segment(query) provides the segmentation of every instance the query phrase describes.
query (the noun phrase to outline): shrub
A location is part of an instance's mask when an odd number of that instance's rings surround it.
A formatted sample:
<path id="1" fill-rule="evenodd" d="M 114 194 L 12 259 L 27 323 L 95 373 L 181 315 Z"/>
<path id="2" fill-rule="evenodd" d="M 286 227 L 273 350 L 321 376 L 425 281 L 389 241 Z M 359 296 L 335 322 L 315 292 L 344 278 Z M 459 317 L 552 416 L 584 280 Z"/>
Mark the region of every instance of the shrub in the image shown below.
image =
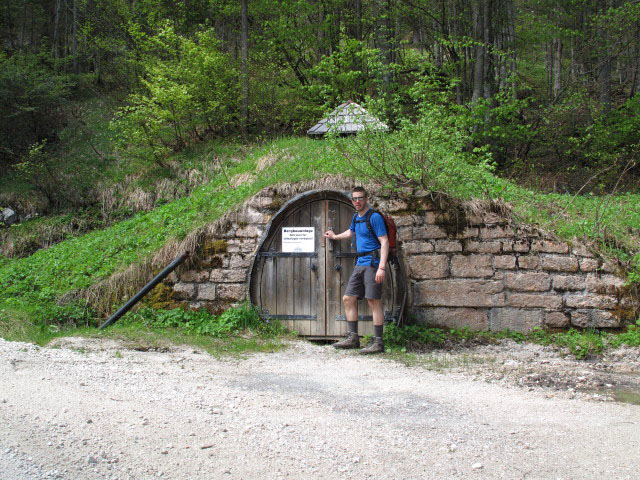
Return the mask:
<path id="1" fill-rule="evenodd" d="M 131 96 L 129 106 L 121 109 L 112 127 L 121 135 L 121 147 L 141 160 L 154 162 L 165 167 L 168 155 L 204 138 L 209 134 L 223 131 L 231 124 L 237 108 L 237 75 L 228 56 L 221 52 L 213 31 L 209 30 L 198 34 L 195 40 L 188 39 L 175 33 L 171 27 L 166 27 L 153 40 L 155 50 L 162 52 L 162 56 L 150 57 L 147 63 L 147 76 L 143 83 L 145 91 Z"/>
<path id="2" fill-rule="evenodd" d="M 219 316 L 212 314 L 205 309 L 189 310 L 181 307 L 168 310 L 159 310 L 148 307 L 143 307 L 136 312 L 127 314 L 124 319 L 131 321 L 140 321 L 152 327 L 167 328 L 182 328 L 197 334 L 218 337 L 223 337 L 249 329 L 260 330 L 262 322 L 255 308 L 247 303 L 237 307 L 228 309 Z"/>
<path id="3" fill-rule="evenodd" d="M 415 123 L 405 120 L 400 123 L 400 127 L 396 132 L 390 133 L 372 130 L 365 130 L 353 138 L 336 140 L 336 146 L 347 160 L 352 170 L 351 174 L 385 182 L 389 188 L 410 187 L 418 187 L 434 193 L 445 193 L 461 198 L 469 198 L 475 195 L 491 195 L 493 188 L 492 165 L 490 156 L 485 149 L 477 149 L 469 150 L 470 141 L 469 118 L 436 104 L 424 106 L 419 118 Z"/>

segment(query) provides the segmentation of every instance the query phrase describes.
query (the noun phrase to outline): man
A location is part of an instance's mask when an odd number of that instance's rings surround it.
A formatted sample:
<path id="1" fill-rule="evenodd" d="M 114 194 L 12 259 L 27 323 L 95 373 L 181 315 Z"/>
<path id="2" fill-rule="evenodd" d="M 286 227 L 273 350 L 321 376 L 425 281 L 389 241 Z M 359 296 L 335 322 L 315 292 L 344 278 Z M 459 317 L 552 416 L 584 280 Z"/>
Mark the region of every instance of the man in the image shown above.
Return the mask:
<path id="1" fill-rule="evenodd" d="M 358 256 L 355 268 L 349 280 L 343 299 L 347 321 L 348 333 L 345 339 L 334 344 L 334 348 L 345 349 L 360 348 L 360 342 L 358 334 L 358 299 L 366 298 L 372 312 L 374 328 L 374 337 L 372 343 L 367 347 L 361 350 L 362 354 L 384 353 L 384 346 L 382 337 L 384 318 L 381 299 L 383 283 L 385 277 L 389 246 L 387 232 L 384 219 L 378 212 L 370 214 L 369 221 L 375 235 L 371 233 L 366 223 L 367 212 L 370 208 L 368 204 L 368 197 L 364 188 L 357 187 L 352 190 L 352 201 L 357 213 L 352 222 L 349 229 L 339 234 L 329 231 L 325 232 L 325 237 L 334 240 L 350 239 L 355 234 L 356 246 Z"/>

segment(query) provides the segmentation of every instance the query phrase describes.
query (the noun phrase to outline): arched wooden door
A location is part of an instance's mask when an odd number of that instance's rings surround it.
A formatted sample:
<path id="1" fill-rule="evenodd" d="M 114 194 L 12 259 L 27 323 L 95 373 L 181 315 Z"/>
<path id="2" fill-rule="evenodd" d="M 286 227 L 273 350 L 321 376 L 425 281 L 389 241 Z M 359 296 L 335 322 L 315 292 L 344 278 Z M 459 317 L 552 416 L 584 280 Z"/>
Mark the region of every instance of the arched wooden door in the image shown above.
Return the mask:
<path id="1" fill-rule="evenodd" d="M 346 321 L 342 299 L 349 277 L 355 264 L 355 250 L 351 248 L 350 240 L 334 241 L 326 239 L 323 234 L 330 227 L 337 233 L 347 230 L 355 212 L 348 198 L 338 192 L 309 192 L 298 197 L 290 202 L 274 217 L 255 259 L 250 280 L 251 301 L 261 308 L 265 317 L 278 319 L 288 328 L 310 338 L 336 338 L 346 333 Z M 398 314 L 404 293 L 397 289 L 397 271 L 388 268 L 391 274 L 385 281 L 384 298 L 385 317 L 390 318 Z M 359 302 L 360 335 L 373 334 L 372 318 L 366 299 Z"/>

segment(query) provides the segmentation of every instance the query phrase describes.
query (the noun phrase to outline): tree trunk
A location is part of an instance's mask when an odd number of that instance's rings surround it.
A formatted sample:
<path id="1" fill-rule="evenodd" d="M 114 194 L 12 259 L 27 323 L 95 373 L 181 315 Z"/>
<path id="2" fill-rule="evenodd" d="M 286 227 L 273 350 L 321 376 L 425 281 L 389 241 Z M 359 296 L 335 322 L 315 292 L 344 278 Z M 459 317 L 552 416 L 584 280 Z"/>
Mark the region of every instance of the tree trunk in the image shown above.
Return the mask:
<path id="1" fill-rule="evenodd" d="M 55 4 L 54 17 L 54 22 L 52 36 L 51 54 L 54 59 L 58 58 L 58 43 L 60 12 L 61 0 L 56 0 Z"/>
<path id="2" fill-rule="evenodd" d="M 562 56 L 563 44 L 561 38 L 554 38 L 552 44 L 552 53 L 553 57 L 552 64 L 553 68 L 552 71 L 552 89 L 553 97 L 556 98 L 560 95 L 561 89 L 561 68 Z"/>
<path id="3" fill-rule="evenodd" d="M 79 74 L 79 67 L 77 47 L 77 4 L 78 0 L 73 0 L 73 10 L 72 39 L 72 46 L 73 66 L 73 70 L 74 74 Z"/>
<path id="4" fill-rule="evenodd" d="M 599 29 L 598 36 L 601 43 L 598 58 L 598 74 L 599 96 L 604 112 L 610 111 L 611 106 L 611 81 L 612 59 L 610 54 L 609 41 L 609 35 L 606 29 Z M 604 12 L 608 7 L 608 0 L 601 0 L 598 2 L 599 6 L 598 13 Z"/>
<path id="5" fill-rule="evenodd" d="M 248 0 L 241 0 L 241 89 L 242 93 L 241 104 L 241 134 L 244 139 L 247 135 L 248 121 L 249 86 L 248 67 L 248 15 L 247 6 Z"/>
<path id="6" fill-rule="evenodd" d="M 473 4 L 473 19 L 474 37 L 476 44 L 474 47 L 474 57 L 475 62 L 474 67 L 473 85 L 472 102 L 474 103 L 484 96 L 485 62 L 485 57 L 486 49 L 483 43 L 484 35 L 484 15 L 483 0 L 479 0 Z"/>

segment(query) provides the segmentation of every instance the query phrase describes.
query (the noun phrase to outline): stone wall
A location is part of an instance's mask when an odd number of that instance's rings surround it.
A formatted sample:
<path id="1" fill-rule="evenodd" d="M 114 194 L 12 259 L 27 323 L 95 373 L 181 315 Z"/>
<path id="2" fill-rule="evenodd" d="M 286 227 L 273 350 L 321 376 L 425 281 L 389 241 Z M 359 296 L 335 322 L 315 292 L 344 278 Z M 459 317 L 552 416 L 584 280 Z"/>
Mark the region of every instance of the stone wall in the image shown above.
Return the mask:
<path id="1" fill-rule="evenodd" d="M 527 331 L 537 327 L 566 328 L 570 326 L 608 328 L 618 327 L 633 314 L 638 305 L 625 295 L 623 279 L 617 274 L 615 267 L 599 258 L 582 245 L 562 242 L 533 228 L 515 226 L 502 215 L 483 208 L 473 209 L 435 203 L 427 196 L 409 201 L 379 198 L 376 207 L 394 217 L 401 242 L 400 254 L 408 276 L 409 292 L 407 314 L 418 322 L 443 327 L 468 327 L 479 330 L 511 330 Z M 287 198 L 276 189 L 268 188 L 249 200 L 241 211 L 228 217 L 216 233 L 203 242 L 197 267 L 170 277 L 176 297 L 195 307 L 208 307 L 217 311 L 248 297 L 249 270 L 268 223 Z"/>
<path id="2" fill-rule="evenodd" d="M 260 239 L 273 216 L 282 205 L 284 201 L 277 190 L 269 188 L 262 191 L 245 203 L 242 209 L 227 216 L 213 234 L 204 239 L 196 256 L 195 267 L 170 276 L 167 282 L 172 284 L 175 298 L 183 301 L 193 308 L 205 307 L 217 312 L 248 298 L 248 287 L 249 271 L 259 246 Z"/>
<path id="3" fill-rule="evenodd" d="M 619 327 L 625 319 L 633 316 L 633 301 L 625 297 L 624 280 L 617 274 L 614 266 L 598 258 L 582 245 L 562 242 L 536 229 L 515 226 L 499 215 L 489 212 L 466 214 L 463 209 L 448 210 L 439 208 L 432 202 L 423 200 L 419 206 L 421 213 L 408 215 L 406 205 L 390 206 L 389 211 L 395 210 L 395 218 L 402 244 L 403 257 L 411 284 L 410 310 L 420 322 L 443 327 L 469 327 L 480 330 L 502 330 L 507 328 L 519 331 L 528 331 L 536 327 L 566 328 L 570 326 L 608 328 Z"/>

